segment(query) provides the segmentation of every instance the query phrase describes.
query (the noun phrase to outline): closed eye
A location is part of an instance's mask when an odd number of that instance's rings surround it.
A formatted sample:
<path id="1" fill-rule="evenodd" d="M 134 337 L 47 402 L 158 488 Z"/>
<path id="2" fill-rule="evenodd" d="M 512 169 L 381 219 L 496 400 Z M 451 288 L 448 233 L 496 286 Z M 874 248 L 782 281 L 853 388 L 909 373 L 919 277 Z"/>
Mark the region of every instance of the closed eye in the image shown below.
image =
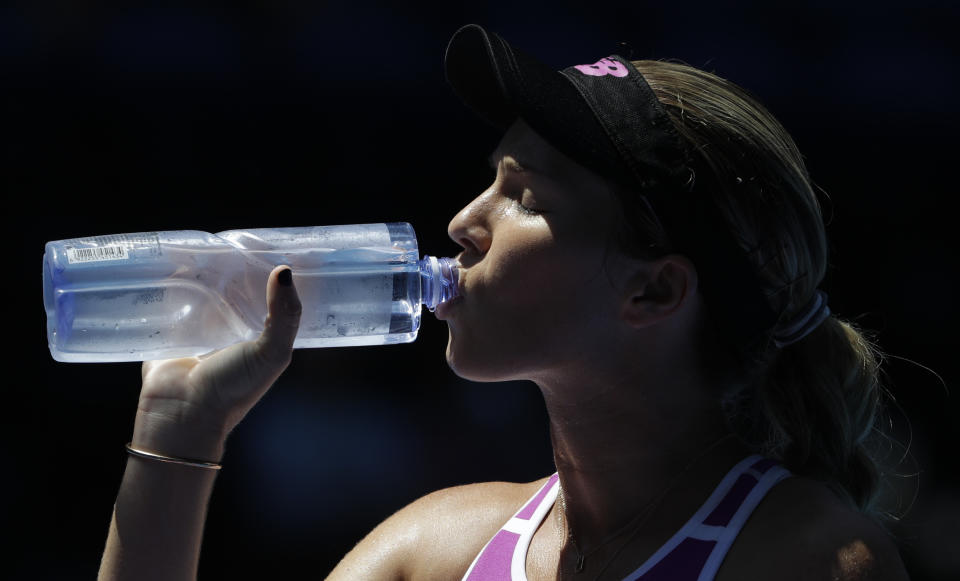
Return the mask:
<path id="1" fill-rule="evenodd" d="M 522 205 L 524 204 L 518 202 L 517 205 L 521 213 L 528 215 L 539 215 L 544 212 Z"/>
<path id="2" fill-rule="evenodd" d="M 537 215 L 545 213 L 538 205 L 536 201 L 524 203 L 524 198 L 533 195 L 526 193 L 530 190 L 523 185 L 518 183 L 510 184 L 508 179 L 503 185 L 505 193 L 518 207 L 522 213 L 530 215 Z"/>
<path id="3" fill-rule="evenodd" d="M 523 185 L 515 182 L 516 180 L 520 180 L 525 173 L 525 168 L 514 160 L 509 160 L 501 158 L 498 162 L 492 154 L 488 159 L 490 168 L 493 173 L 493 181 L 502 180 L 501 187 L 508 191 L 515 188 L 519 190 L 516 194 L 507 196 L 512 199 L 522 213 L 529 215 L 538 215 L 546 213 L 538 208 L 523 204 L 523 194 L 526 189 Z"/>

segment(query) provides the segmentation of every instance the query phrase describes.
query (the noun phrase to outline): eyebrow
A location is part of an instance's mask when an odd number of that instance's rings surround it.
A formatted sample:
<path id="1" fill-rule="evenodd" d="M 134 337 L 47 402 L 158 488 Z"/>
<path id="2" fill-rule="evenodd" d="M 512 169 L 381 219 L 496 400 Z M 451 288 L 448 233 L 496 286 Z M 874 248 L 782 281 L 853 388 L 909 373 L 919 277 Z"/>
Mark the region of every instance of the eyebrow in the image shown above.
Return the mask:
<path id="1" fill-rule="evenodd" d="M 510 170 L 522 172 L 527 171 L 538 174 L 545 175 L 542 171 L 525 163 L 520 163 L 514 156 L 513 161 L 510 165 Z M 494 150 L 488 157 L 488 163 L 491 169 L 497 169 L 500 160 L 508 154 L 499 153 L 499 150 Z"/>

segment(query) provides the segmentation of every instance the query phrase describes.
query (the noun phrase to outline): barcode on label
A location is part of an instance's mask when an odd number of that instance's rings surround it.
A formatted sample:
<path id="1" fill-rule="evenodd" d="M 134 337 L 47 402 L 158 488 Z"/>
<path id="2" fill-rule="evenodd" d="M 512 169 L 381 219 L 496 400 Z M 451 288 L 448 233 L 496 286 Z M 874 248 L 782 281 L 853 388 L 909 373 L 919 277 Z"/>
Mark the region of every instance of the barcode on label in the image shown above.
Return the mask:
<path id="1" fill-rule="evenodd" d="M 67 248 L 67 257 L 70 264 L 77 263 L 114 260 L 125 260 L 129 258 L 127 248 L 121 245 L 112 245 L 108 246 L 83 248 Z"/>

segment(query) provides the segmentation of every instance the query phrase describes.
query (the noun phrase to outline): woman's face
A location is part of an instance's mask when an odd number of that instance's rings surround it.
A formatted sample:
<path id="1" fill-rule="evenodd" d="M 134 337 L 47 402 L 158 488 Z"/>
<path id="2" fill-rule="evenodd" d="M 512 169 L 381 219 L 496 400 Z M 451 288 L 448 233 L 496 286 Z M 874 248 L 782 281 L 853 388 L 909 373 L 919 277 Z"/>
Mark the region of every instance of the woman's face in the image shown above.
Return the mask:
<path id="1" fill-rule="evenodd" d="M 581 362 L 592 360 L 616 334 L 611 332 L 618 313 L 617 257 L 623 256 L 612 242 L 619 208 L 606 182 L 559 152 L 519 120 L 508 130 L 490 159 L 497 173 L 493 183 L 454 217 L 448 227 L 449 236 L 464 248 L 460 255 L 462 297 L 438 308 L 437 315 L 449 323 L 447 358 L 452 369 L 460 376 L 479 381 L 541 378 Z"/>

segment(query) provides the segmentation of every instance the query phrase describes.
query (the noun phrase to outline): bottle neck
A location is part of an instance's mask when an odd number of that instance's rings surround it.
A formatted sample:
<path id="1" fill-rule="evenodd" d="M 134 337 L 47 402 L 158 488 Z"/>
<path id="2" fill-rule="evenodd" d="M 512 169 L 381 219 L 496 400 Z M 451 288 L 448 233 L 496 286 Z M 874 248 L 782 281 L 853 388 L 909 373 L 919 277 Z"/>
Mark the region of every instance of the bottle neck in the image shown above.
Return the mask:
<path id="1" fill-rule="evenodd" d="M 438 258 L 431 256 L 425 256 L 419 262 L 421 285 L 421 301 L 432 313 L 439 304 L 458 296 L 459 292 L 458 282 L 459 276 L 459 266 L 455 259 L 449 258 Z"/>

